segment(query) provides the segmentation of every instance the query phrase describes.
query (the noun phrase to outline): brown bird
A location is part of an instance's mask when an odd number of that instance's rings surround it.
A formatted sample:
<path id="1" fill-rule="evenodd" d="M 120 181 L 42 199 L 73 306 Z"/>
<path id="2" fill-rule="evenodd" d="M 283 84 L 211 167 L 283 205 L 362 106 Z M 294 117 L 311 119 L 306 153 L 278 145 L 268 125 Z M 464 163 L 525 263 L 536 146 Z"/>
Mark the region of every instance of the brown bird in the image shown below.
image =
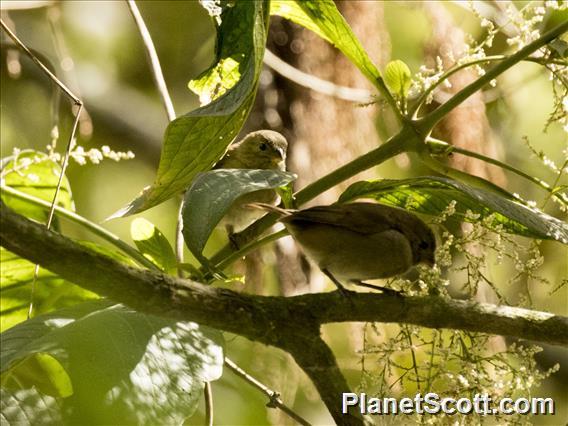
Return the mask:
<path id="1" fill-rule="evenodd" d="M 434 235 L 429 227 L 418 217 L 402 209 L 371 203 L 358 202 L 347 204 L 336 204 L 328 206 L 319 206 L 301 210 L 288 210 L 267 206 L 259 206 L 267 210 L 277 211 L 283 216 L 279 219 L 306 253 L 335 284 L 339 289 L 344 290 L 341 281 L 350 282 L 368 287 L 377 288 L 361 280 L 387 278 L 401 274 L 420 263 L 431 265 L 435 262 L 434 255 L 436 244 Z"/>

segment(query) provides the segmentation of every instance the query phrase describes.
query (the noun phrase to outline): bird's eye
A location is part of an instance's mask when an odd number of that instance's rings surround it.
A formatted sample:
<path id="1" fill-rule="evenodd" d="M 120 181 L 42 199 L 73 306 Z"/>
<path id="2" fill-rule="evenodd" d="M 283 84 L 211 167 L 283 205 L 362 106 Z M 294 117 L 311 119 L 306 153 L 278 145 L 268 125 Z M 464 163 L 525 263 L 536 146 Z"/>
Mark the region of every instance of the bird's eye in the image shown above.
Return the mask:
<path id="1" fill-rule="evenodd" d="M 262 143 L 259 145 L 259 149 L 262 151 L 265 151 L 267 149 L 267 145 L 266 143 Z"/>
<path id="2" fill-rule="evenodd" d="M 427 249 L 429 247 L 429 243 L 426 241 L 421 241 L 419 244 L 419 248 L 423 250 Z"/>

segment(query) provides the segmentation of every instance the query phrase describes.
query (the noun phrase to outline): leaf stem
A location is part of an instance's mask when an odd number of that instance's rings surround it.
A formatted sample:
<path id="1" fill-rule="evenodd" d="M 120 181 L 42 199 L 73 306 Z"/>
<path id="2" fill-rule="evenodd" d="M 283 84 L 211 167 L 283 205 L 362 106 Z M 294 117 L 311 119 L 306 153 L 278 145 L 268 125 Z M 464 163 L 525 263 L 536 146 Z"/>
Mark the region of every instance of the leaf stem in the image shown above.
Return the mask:
<path id="1" fill-rule="evenodd" d="M 502 61 L 489 70 L 482 76 L 461 90 L 446 102 L 430 113 L 415 122 L 421 133 L 429 133 L 435 125 L 452 110 L 467 99 L 471 95 L 495 78 L 540 48 L 561 35 L 568 30 L 568 22 L 564 22 L 546 33 L 517 52 Z"/>
<path id="2" fill-rule="evenodd" d="M 123 241 L 117 236 L 104 228 L 73 212 L 55 205 L 54 211 L 57 216 L 67 219 L 82 226 L 88 230 L 116 247 L 143 266 L 153 270 L 158 270 L 160 269 L 134 248 Z M 52 205 L 48 202 L 17 190 L 8 186 L 2 185 L 0 189 L 3 194 L 7 194 L 13 197 L 37 206 L 48 211 Z"/>
<path id="3" fill-rule="evenodd" d="M 235 261 L 245 256 L 259 247 L 270 242 L 275 241 L 289 234 L 286 228 L 276 232 L 254 241 L 251 243 L 232 253 L 224 259 L 217 265 L 214 266 L 219 269 L 223 269 Z"/>
<path id="4" fill-rule="evenodd" d="M 560 194 L 554 192 L 554 188 L 544 181 L 535 177 L 531 176 L 524 172 L 514 167 L 493 158 L 446 143 L 446 142 L 429 137 L 426 143 L 431 150 L 431 153 L 436 154 L 434 151 L 442 151 L 441 153 L 447 155 L 453 153 L 458 153 L 470 157 L 479 159 L 487 163 L 492 164 L 501 168 L 512 172 L 534 183 L 546 191 L 552 196 L 554 196 L 559 199 L 562 203 L 568 205 L 568 199 L 566 199 Z"/>
<path id="5" fill-rule="evenodd" d="M 359 157 L 312 183 L 296 193 L 294 197 L 299 206 L 309 201 L 318 195 L 347 179 L 371 167 L 378 165 L 391 158 L 403 152 L 418 151 L 421 142 L 409 126 L 404 126 L 399 133 L 394 136 L 387 142 L 375 149 Z"/>

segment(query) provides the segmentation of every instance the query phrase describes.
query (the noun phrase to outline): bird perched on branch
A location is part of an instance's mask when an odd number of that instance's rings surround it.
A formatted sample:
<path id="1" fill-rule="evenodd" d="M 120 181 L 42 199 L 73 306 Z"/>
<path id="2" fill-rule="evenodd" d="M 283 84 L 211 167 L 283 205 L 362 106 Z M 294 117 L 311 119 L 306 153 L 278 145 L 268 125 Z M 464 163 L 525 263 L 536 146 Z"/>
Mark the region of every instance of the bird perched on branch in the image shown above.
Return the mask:
<path id="1" fill-rule="evenodd" d="M 287 210 L 268 205 L 253 205 L 265 210 L 275 211 L 283 216 L 279 219 L 307 254 L 334 283 L 340 290 L 345 291 L 342 282 L 350 282 L 367 287 L 378 288 L 361 280 L 386 278 L 402 274 L 418 263 L 434 264 L 435 238 L 430 228 L 418 217 L 402 209 L 372 203 L 359 202 L 347 204 L 336 204 L 328 206 L 319 206 L 301 210 Z"/>
<path id="2" fill-rule="evenodd" d="M 224 157 L 215 165 L 214 169 L 268 169 L 285 170 L 286 153 L 288 144 L 286 138 L 278 132 L 267 130 L 260 130 L 248 134 L 242 139 L 230 147 Z M 261 216 L 261 212 L 243 207 L 248 204 L 258 202 L 273 205 L 280 199 L 274 190 L 268 189 L 253 192 L 243 195 L 236 199 L 223 220 L 230 236 L 235 232 L 241 230 Z"/>

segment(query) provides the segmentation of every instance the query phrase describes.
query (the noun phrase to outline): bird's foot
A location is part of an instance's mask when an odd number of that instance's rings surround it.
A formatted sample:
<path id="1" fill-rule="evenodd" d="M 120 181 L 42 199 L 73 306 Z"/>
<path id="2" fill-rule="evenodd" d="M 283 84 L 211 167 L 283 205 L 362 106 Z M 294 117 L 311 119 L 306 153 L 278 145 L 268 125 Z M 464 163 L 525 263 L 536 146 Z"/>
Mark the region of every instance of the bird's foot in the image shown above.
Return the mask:
<path id="1" fill-rule="evenodd" d="M 353 284 L 363 287 L 368 288 L 375 290 L 381 291 L 383 294 L 393 296 L 402 296 L 402 292 L 388 288 L 371 284 L 363 282 L 364 281 L 353 281 Z"/>
<path id="2" fill-rule="evenodd" d="M 228 236 L 229 243 L 234 251 L 238 251 L 240 249 L 240 245 L 238 239 L 238 237 L 236 233 L 229 233 Z"/>
<path id="3" fill-rule="evenodd" d="M 352 292 L 344 287 L 327 269 L 322 269 L 322 271 L 336 286 L 338 290 L 343 296 L 347 297 L 351 297 L 351 296 L 353 292 Z"/>

